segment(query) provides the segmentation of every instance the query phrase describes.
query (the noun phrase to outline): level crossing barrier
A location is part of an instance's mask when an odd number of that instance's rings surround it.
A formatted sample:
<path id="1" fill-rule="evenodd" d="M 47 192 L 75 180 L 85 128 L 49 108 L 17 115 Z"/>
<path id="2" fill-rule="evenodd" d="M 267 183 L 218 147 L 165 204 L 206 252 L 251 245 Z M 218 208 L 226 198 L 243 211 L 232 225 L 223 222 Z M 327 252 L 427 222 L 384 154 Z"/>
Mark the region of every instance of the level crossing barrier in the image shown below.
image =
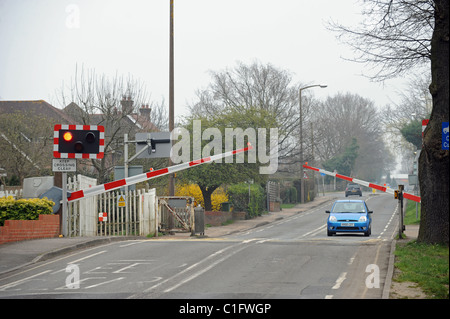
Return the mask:
<path id="1" fill-rule="evenodd" d="M 394 195 L 394 189 L 393 189 L 365 181 L 354 178 L 339 174 L 336 172 L 332 172 L 322 169 L 309 166 L 307 162 L 303 165 L 303 169 L 304 168 L 315 171 L 331 176 L 342 179 L 367 187 L 374 189 Z M 420 203 L 421 201 L 421 197 L 414 195 L 409 193 L 403 192 L 403 198 L 411 200 Z"/>
<path id="2" fill-rule="evenodd" d="M 241 149 L 229 151 L 227 152 L 211 156 L 188 162 L 187 162 L 157 170 L 152 170 L 148 172 L 134 176 L 99 185 L 93 187 L 72 192 L 68 197 L 68 201 L 71 202 L 79 200 L 88 197 L 97 195 L 123 187 L 133 185 L 140 182 L 170 174 L 206 163 L 209 163 L 220 159 L 251 150 L 253 148 L 249 142 L 247 147 Z"/>

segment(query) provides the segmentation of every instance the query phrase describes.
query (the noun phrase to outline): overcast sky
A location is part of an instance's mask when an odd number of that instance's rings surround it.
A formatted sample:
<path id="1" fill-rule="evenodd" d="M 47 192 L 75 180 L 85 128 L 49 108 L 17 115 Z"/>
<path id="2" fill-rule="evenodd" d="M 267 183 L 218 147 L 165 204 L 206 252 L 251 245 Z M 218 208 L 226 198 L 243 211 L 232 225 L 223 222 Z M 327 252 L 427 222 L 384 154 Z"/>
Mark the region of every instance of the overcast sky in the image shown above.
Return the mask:
<path id="1" fill-rule="evenodd" d="M 326 22 L 332 19 L 348 25 L 356 24 L 359 19 L 360 7 L 356 0 L 175 0 L 175 117 L 187 113 L 185 105 L 195 100 L 195 90 L 206 87 L 210 80 L 208 70 L 216 71 L 235 66 L 237 61 L 248 63 L 256 61 L 293 72 L 294 83 L 315 84 L 328 84 L 326 89 L 315 88 L 310 90 L 316 98 L 323 99 L 341 92 L 356 93 L 375 102 L 376 106 L 380 107 L 399 100 L 398 92 L 405 87 L 406 79 L 400 79 L 374 84 L 361 75 L 365 66 L 343 60 L 342 56 L 351 57 L 351 50 L 336 40 L 336 35 L 326 29 Z M 74 75 L 76 64 L 95 70 L 99 74 L 113 75 L 118 74 L 131 75 L 144 83 L 153 100 L 160 101 L 163 97 L 168 107 L 169 77 L 169 0 L 0 0 L 0 100 L 32 100 L 43 99 L 58 107 L 55 92 Z"/>

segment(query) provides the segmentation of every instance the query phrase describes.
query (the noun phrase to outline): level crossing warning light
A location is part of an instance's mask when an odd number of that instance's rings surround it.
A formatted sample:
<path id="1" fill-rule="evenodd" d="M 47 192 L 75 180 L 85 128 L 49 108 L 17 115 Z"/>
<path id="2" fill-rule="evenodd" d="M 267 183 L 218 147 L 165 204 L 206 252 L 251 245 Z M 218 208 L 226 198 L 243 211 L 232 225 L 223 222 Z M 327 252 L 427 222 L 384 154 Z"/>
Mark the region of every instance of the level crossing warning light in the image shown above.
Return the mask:
<path id="1" fill-rule="evenodd" d="M 73 139 L 73 134 L 69 131 L 68 131 L 64 133 L 63 136 L 63 140 L 66 142 L 71 142 Z"/>
<path id="2" fill-rule="evenodd" d="M 95 125 L 65 125 L 57 124 L 54 128 L 54 147 L 53 152 L 55 158 L 82 158 L 101 159 L 104 155 L 104 127 Z"/>

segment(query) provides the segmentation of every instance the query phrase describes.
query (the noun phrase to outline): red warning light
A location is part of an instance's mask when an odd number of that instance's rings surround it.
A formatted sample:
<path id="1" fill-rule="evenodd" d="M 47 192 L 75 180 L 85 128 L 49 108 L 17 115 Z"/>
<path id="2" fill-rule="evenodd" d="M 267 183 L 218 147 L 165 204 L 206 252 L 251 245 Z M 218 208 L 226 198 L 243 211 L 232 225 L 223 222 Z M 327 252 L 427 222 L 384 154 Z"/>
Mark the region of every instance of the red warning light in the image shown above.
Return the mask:
<path id="1" fill-rule="evenodd" d="M 65 132 L 63 135 L 63 137 L 64 141 L 68 142 L 72 141 L 73 137 L 73 134 L 70 132 Z"/>

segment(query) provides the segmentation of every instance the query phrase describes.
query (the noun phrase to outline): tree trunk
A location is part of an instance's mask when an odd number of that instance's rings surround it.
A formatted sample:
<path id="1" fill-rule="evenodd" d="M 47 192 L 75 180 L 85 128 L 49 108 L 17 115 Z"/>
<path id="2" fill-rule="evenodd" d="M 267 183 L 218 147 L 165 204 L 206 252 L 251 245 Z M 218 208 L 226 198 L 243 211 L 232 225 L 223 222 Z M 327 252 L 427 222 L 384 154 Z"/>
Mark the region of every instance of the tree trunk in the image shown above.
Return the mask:
<path id="1" fill-rule="evenodd" d="M 212 209 L 212 202 L 211 198 L 212 194 L 214 191 L 218 186 L 214 187 L 210 186 L 209 187 L 205 187 L 201 185 L 199 185 L 200 189 L 201 189 L 204 201 L 205 211 L 211 211 Z"/>
<path id="2" fill-rule="evenodd" d="M 435 0 L 435 26 L 432 38 L 431 49 L 431 64 L 432 82 L 429 89 L 433 99 L 433 108 L 428 125 L 424 133 L 423 147 L 419 159 L 419 179 L 421 194 L 421 217 L 418 241 L 426 243 L 439 243 L 448 245 L 449 241 L 449 150 L 442 150 L 442 122 L 449 122 L 449 116 L 449 4 L 449 0 Z"/>

